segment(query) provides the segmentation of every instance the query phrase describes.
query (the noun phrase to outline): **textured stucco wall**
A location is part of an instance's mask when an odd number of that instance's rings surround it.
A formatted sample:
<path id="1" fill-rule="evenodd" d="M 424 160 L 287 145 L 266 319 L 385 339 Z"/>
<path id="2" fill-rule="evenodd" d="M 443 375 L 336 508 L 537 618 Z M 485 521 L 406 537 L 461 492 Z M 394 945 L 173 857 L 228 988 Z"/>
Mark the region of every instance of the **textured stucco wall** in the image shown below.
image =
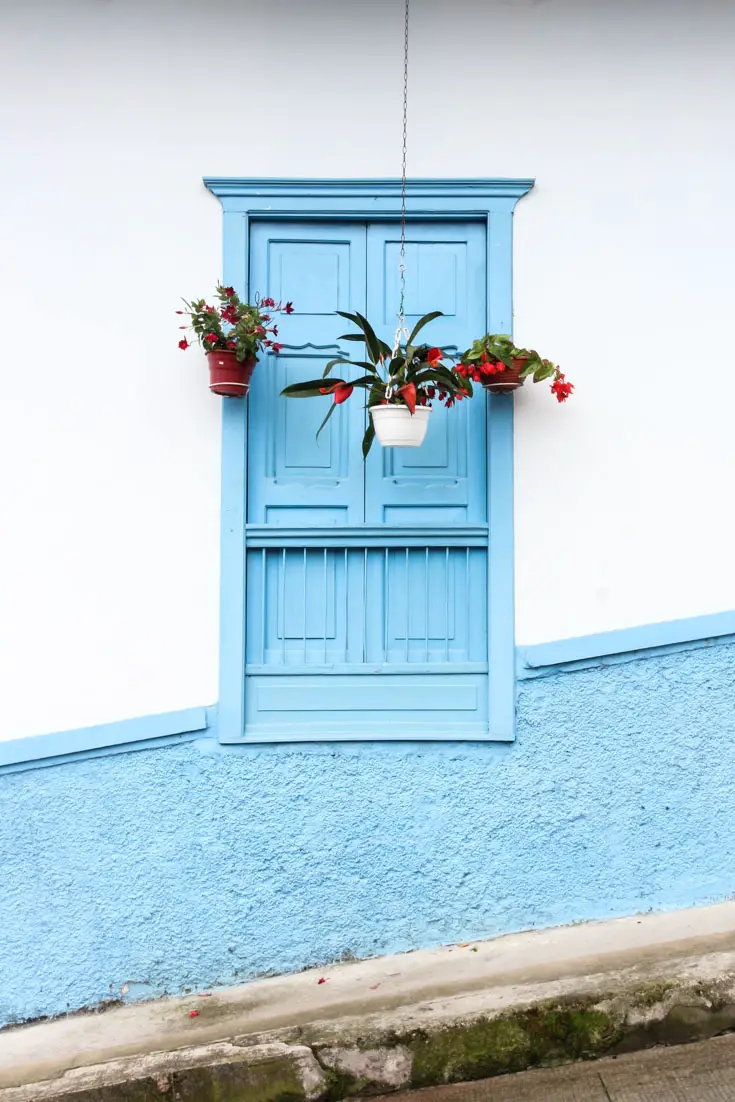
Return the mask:
<path id="1" fill-rule="evenodd" d="M 518 742 L 510 746 L 464 745 L 282 746 L 223 751 L 212 740 L 64 765 L 0 777 L 0 1021 L 57 1013 L 115 995 L 128 982 L 131 998 L 244 979 L 262 972 L 291 970 L 351 953 L 368 955 L 652 908 L 682 907 L 722 898 L 735 889 L 735 646 L 724 646 L 522 683 Z"/>

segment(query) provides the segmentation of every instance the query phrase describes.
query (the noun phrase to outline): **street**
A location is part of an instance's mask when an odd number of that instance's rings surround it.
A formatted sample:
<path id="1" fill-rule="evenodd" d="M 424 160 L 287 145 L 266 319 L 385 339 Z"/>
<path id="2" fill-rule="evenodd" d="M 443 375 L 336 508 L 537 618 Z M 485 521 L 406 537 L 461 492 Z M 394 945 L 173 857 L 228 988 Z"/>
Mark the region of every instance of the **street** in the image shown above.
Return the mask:
<path id="1" fill-rule="evenodd" d="M 392 1102 L 735 1102 L 735 1033 L 700 1043 L 667 1048 L 658 1048 L 610 1059 L 555 1068 L 535 1070 L 493 1079 L 429 1089 L 390 1096 Z"/>

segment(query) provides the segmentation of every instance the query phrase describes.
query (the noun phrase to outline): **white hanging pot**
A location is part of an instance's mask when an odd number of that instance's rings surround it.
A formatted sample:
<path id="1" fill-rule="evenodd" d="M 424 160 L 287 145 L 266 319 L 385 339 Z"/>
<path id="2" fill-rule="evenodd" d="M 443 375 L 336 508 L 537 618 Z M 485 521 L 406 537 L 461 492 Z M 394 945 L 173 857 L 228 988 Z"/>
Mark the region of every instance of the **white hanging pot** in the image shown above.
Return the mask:
<path id="1" fill-rule="evenodd" d="M 423 442 L 427 432 L 429 416 L 431 412 L 430 407 L 417 407 L 413 416 L 406 405 L 381 405 L 372 407 L 370 411 L 378 441 L 384 447 L 419 447 Z"/>

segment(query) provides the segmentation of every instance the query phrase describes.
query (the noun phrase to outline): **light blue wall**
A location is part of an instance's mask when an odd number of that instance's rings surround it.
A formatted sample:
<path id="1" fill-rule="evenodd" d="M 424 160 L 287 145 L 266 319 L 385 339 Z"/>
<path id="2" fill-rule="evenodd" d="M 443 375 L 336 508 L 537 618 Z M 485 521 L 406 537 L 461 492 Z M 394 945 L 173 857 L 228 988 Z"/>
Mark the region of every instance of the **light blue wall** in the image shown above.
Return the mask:
<path id="1" fill-rule="evenodd" d="M 287 971 L 352 953 L 368 955 L 646 909 L 683 907 L 722 898 L 735 890 L 735 645 L 724 645 L 521 682 L 517 743 L 506 745 L 322 745 L 225 748 L 208 739 L 0 776 L 0 1020 L 4 1022 L 77 1008 L 117 995 L 125 981 L 134 998 L 242 979 L 268 971 Z"/>

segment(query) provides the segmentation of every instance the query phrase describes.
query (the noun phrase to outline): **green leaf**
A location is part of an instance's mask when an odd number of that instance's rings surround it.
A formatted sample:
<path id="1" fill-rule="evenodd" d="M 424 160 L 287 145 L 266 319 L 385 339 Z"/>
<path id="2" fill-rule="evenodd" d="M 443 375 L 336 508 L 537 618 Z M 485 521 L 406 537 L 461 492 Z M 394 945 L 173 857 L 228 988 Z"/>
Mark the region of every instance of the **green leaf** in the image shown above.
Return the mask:
<path id="1" fill-rule="evenodd" d="M 321 396 L 324 388 L 324 378 L 316 380 L 313 380 L 295 383 L 288 386 L 281 391 L 281 396 L 300 398 L 316 396 Z M 329 379 L 332 386 L 342 384 L 346 381 L 341 379 Z"/>
<path id="2" fill-rule="evenodd" d="M 333 367 L 338 364 L 342 364 L 350 366 L 361 367 L 375 373 L 375 368 L 372 363 L 359 361 L 351 361 L 340 357 L 330 360 L 326 365 L 323 373 L 323 377 L 327 377 Z"/>
<path id="3" fill-rule="evenodd" d="M 316 438 L 318 438 L 322 430 L 325 426 L 337 407 L 337 403 L 333 401 L 327 413 L 318 429 L 316 433 Z"/>
<path id="4" fill-rule="evenodd" d="M 362 449 L 363 459 L 366 459 L 375 437 L 375 428 L 371 417 L 370 419 L 364 435 L 362 445 Z"/>
<path id="5" fill-rule="evenodd" d="M 416 324 L 408 339 L 407 346 L 413 346 L 416 337 L 423 327 L 436 318 L 443 315 L 443 311 L 437 310 L 424 315 Z"/>
<path id="6" fill-rule="evenodd" d="M 360 325 L 359 315 L 345 311 L 337 310 L 336 312 L 338 315 L 347 319 L 358 325 Z"/>
<path id="7" fill-rule="evenodd" d="M 370 323 L 361 315 L 358 312 L 356 315 L 359 320 L 359 324 L 364 331 L 369 352 L 374 363 L 377 363 L 381 356 L 381 350 L 380 343 Z"/>
<path id="8" fill-rule="evenodd" d="M 555 368 L 553 364 L 546 365 L 542 364 L 533 374 L 533 378 L 535 383 L 542 381 L 549 378 L 555 374 Z"/>

